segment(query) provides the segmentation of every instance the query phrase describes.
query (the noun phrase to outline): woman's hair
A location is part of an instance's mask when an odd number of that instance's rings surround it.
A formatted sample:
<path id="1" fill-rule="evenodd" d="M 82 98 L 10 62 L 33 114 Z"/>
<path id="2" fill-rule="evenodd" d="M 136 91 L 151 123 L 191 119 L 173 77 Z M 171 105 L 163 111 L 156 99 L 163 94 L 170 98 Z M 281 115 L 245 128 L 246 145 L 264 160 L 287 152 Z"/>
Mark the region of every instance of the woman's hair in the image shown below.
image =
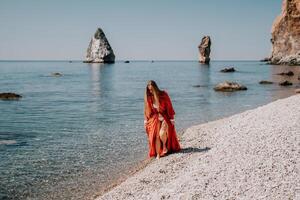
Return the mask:
<path id="1" fill-rule="evenodd" d="M 159 109 L 159 96 L 162 92 L 159 88 L 154 80 L 149 80 L 151 81 L 148 81 L 145 91 L 144 100 L 144 112 L 146 117 L 149 118 L 151 113 L 151 107 L 150 107 L 148 99 L 152 97 L 150 96 L 153 96 L 156 103 Z M 149 85 L 151 85 L 153 89 L 153 94 L 151 94 L 150 90 L 148 88 Z"/>

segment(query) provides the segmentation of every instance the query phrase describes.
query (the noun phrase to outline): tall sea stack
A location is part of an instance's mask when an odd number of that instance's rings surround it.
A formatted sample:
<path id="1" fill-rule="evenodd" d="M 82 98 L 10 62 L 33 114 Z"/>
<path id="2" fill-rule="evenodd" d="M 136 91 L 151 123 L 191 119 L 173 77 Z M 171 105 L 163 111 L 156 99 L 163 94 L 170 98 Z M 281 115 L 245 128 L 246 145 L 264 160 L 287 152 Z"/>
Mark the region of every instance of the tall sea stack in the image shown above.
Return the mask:
<path id="1" fill-rule="evenodd" d="M 202 63 L 209 64 L 210 60 L 210 59 L 209 55 L 210 57 L 211 48 L 210 50 L 211 44 L 211 40 L 209 36 L 204 36 L 202 39 L 202 40 L 199 46 L 198 45 L 199 53 L 199 62 Z"/>
<path id="2" fill-rule="evenodd" d="M 87 50 L 86 59 L 84 62 L 91 63 L 114 63 L 115 61 L 115 56 L 113 50 L 110 45 L 102 29 L 100 28 L 98 28 L 95 33 L 90 42 Z"/>
<path id="3" fill-rule="evenodd" d="M 272 37 L 271 41 L 273 46 L 272 49 L 272 54 L 270 60 L 272 64 L 300 65 L 300 0 L 283 0 L 282 9 L 282 13 L 275 20 L 272 27 Z"/>

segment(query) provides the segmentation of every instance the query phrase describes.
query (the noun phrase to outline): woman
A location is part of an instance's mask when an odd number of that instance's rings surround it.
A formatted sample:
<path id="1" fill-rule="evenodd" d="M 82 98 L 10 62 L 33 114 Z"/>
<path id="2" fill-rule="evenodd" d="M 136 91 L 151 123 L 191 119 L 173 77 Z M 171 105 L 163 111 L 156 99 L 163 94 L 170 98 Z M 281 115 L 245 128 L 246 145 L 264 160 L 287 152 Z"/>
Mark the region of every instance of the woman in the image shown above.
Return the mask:
<path id="1" fill-rule="evenodd" d="M 180 150 L 180 145 L 177 138 L 174 123 L 174 117 L 175 113 L 173 109 L 172 104 L 167 92 L 160 90 L 154 80 L 150 80 L 147 85 L 145 92 L 144 101 L 144 123 L 146 132 L 148 136 L 149 144 L 149 157 L 154 157 L 155 155 L 157 159 L 166 154 L 166 153 L 177 152 Z"/>

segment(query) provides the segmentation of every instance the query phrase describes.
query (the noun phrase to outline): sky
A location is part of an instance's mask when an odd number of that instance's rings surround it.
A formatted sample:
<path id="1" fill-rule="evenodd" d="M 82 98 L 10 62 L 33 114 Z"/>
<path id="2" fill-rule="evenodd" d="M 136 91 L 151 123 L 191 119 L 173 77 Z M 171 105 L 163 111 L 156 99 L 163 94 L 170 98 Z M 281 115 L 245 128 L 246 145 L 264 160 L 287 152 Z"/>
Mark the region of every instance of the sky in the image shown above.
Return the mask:
<path id="1" fill-rule="evenodd" d="M 101 27 L 105 33 L 115 53 L 117 60 L 198 60 L 198 46 L 204 35 L 209 35 L 212 40 L 211 60 L 258 60 L 271 54 L 271 29 L 274 19 L 280 14 L 282 0 L 84 0 L 0 0 L 0 60 L 80 60 L 84 59 L 89 42 L 97 27 Z"/>

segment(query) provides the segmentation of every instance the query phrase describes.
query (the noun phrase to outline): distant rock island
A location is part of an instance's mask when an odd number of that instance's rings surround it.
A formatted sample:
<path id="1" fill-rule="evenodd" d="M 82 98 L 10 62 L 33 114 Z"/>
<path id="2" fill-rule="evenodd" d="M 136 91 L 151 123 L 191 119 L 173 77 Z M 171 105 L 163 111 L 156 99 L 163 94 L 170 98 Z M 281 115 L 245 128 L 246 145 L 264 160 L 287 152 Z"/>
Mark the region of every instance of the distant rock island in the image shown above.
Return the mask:
<path id="1" fill-rule="evenodd" d="M 199 46 L 198 45 L 199 53 L 199 62 L 202 63 L 208 64 L 210 61 L 210 56 L 209 58 L 211 50 L 210 48 L 211 46 L 211 40 L 209 36 L 204 36 L 202 39 L 202 40 Z"/>
<path id="2" fill-rule="evenodd" d="M 98 28 L 95 33 L 90 42 L 87 50 L 86 59 L 84 62 L 89 63 L 114 63 L 115 61 L 115 56 L 113 50 L 110 45 L 102 29 L 100 28 Z"/>
<path id="3" fill-rule="evenodd" d="M 272 54 L 270 60 L 270 64 L 275 64 L 300 65 L 300 0 L 283 0 L 282 11 L 281 15 L 276 18 L 273 24 L 272 29 L 272 37 L 271 41 L 273 46 L 272 49 Z"/>

